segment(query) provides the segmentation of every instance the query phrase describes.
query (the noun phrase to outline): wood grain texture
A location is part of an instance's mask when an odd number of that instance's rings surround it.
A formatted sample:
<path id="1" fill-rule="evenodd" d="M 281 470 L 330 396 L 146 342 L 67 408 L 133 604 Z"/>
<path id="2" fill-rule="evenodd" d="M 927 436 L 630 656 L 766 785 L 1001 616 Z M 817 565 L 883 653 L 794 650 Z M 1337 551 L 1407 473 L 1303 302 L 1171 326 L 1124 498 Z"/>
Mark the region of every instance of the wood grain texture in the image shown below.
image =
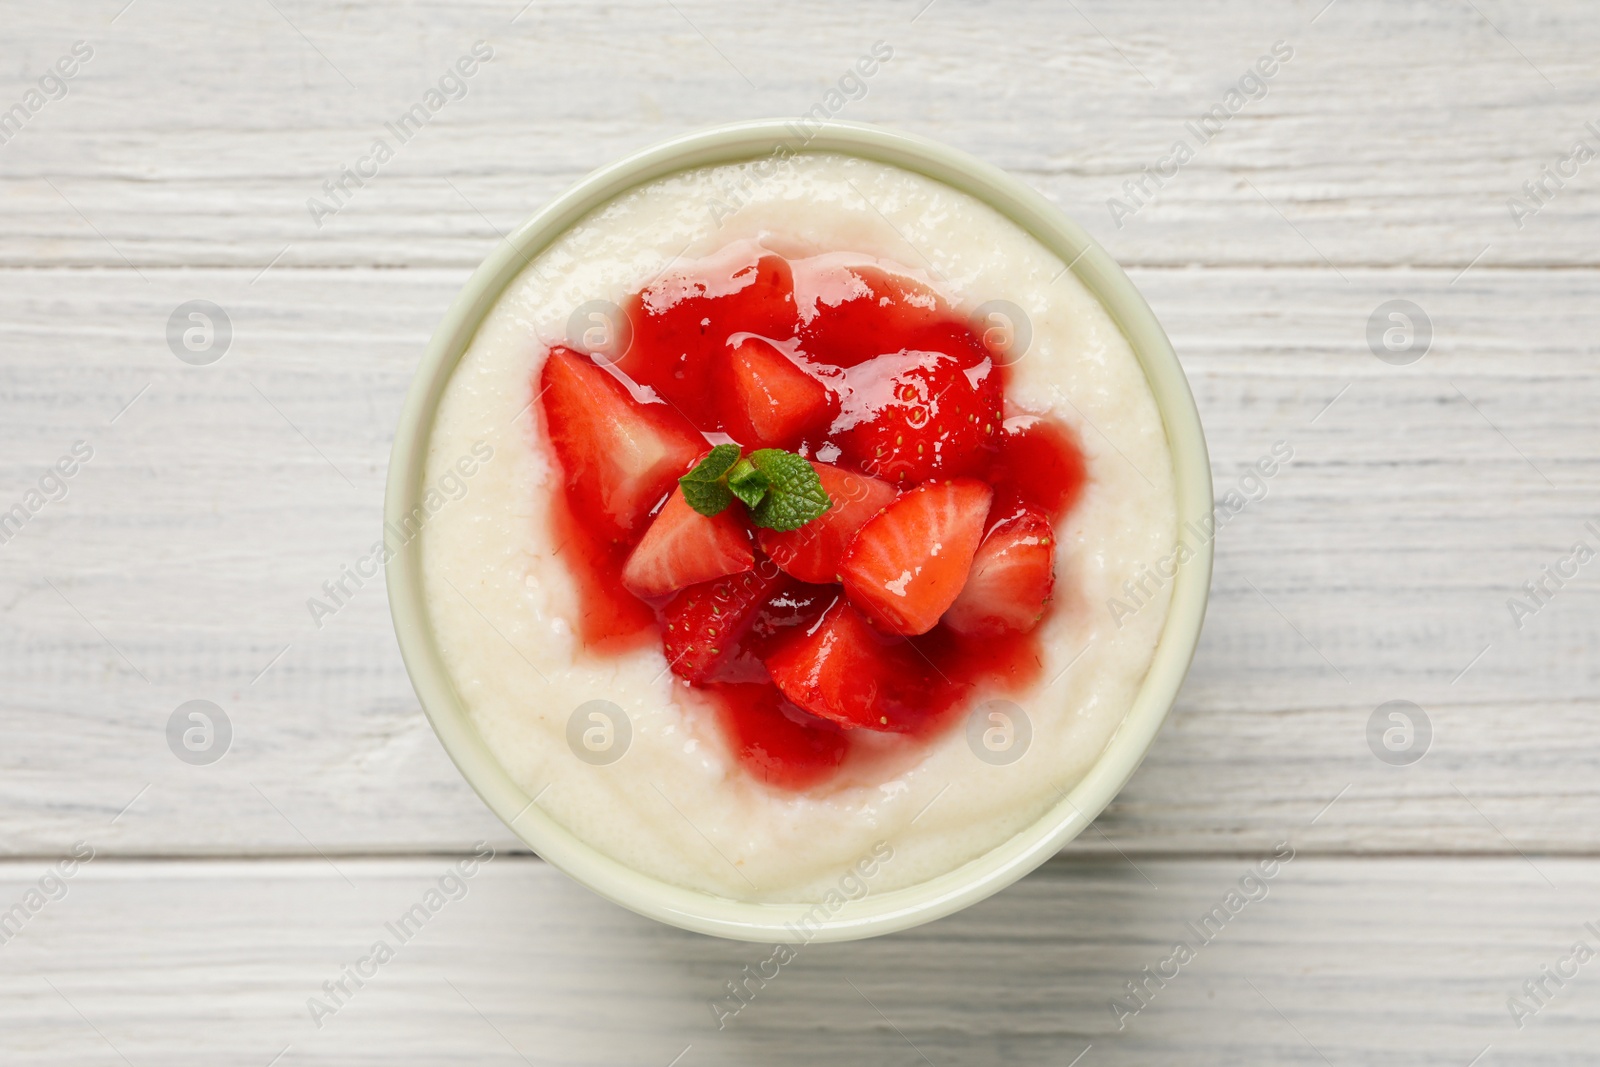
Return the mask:
<path id="1" fill-rule="evenodd" d="M 528 4 L 492 2 L 397 9 L 382 3 L 244 5 L 194 18 L 183 0 L 141 0 L 123 15 L 15 8 L 5 58 L 20 88 L 81 38 L 96 49 L 65 99 L 48 104 L 0 154 L 5 265 L 227 265 L 259 270 L 281 254 L 281 265 L 474 265 L 483 237 L 509 228 L 582 174 L 668 134 L 736 118 L 802 115 L 880 38 L 896 55 L 838 117 L 892 124 L 961 146 L 1036 183 L 1129 264 L 1429 265 L 1458 270 L 1482 253 L 1481 265 L 1596 265 L 1600 175 L 1586 167 L 1519 229 L 1506 201 L 1561 158 L 1600 116 L 1593 50 L 1600 14 L 1583 0 L 1527 5 L 1459 0 L 1236 2 L 1198 15 L 1152 0 L 1051 9 L 1013 0 L 982 5 L 938 0 L 912 23 L 924 0 L 875 5 L 809 4 L 751 14 L 743 4 Z M 306 204 L 479 38 L 497 50 L 461 100 L 452 102 L 332 219 L 316 227 Z M 1186 130 L 1280 40 L 1295 50 L 1261 99 L 1246 105 L 1204 146 Z M 1106 202 L 1186 138 L 1198 153 L 1147 207 L 1117 227 Z"/>
<path id="2" fill-rule="evenodd" d="M 1541 860 L 1554 888 L 1519 859 L 1292 860 L 1204 944 L 1187 925 L 1221 904 L 1259 857 L 1202 861 L 1056 862 L 999 896 L 926 928 L 865 943 L 805 946 L 718 1031 L 711 1005 L 773 949 L 675 932 L 597 899 L 540 862 L 501 857 L 486 865 L 403 944 L 387 926 L 421 900 L 446 872 L 446 860 L 339 860 L 340 874 L 323 862 L 127 864 L 96 860 L 0 951 L 0 1050 L 18 1067 L 100 1063 L 217 1064 L 374 1064 L 472 1063 L 681 1064 L 1066 1064 L 1092 1045 L 1081 1064 L 1381 1064 L 1462 1067 L 1489 1045 L 1488 1062 L 1548 1065 L 1590 1062 L 1600 1010 L 1591 960 L 1518 1029 L 1506 1002 L 1583 939 L 1593 948 L 1600 870 L 1592 860 Z M 1183 939 L 1195 954 L 1135 1015 L 1118 1017 L 1110 1005 L 1146 967 L 1156 968 Z M 322 989 L 382 940 L 395 954 L 339 1005 Z M 2 866 L 0 900 L 10 900 L 38 875 L 28 864 Z M 312 1021 L 311 997 L 339 1010 Z"/>

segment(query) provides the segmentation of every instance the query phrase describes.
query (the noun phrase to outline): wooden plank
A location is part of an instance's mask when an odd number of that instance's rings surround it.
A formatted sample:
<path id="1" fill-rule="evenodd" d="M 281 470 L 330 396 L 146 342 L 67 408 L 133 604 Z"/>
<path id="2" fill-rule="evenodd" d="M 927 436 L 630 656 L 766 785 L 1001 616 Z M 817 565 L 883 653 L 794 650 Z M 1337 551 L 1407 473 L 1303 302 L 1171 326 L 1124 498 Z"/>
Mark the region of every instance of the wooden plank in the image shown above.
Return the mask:
<path id="1" fill-rule="evenodd" d="M 1323 860 L 1299 855 L 1268 879 L 1252 878 L 1261 855 L 1205 860 L 1057 861 L 991 901 L 906 934 L 845 945 L 805 945 L 736 1011 L 713 1012 L 729 982 L 763 966 L 773 948 L 683 934 L 608 905 L 538 861 L 501 857 L 483 865 L 402 941 L 389 927 L 450 873 L 446 859 L 318 861 L 258 863 L 96 861 L 77 870 L 63 899 L 44 906 L 0 952 L 0 1049 L 14 1065 L 129 1063 L 364 1064 L 485 1063 L 679 1064 L 861 1062 L 1067 1064 L 1093 1045 L 1081 1064 L 1388 1063 L 1461 1067 L 1491 1046 L 1486 1062 L 1583 1063 L 1600 1018 L 1590 960 L 1518 1029 L 1507 1001 L 1564 958 L 1577 940 L 1600 946 L 1592 931 L 1600 868 L 1593 860 L 1449 859 Z M 383 940 L 394 952 L 340 1003 L 322 990 Z M 1147 966 L 1169 975 L 1135 1014 L 1115 1013 L 1110 1005 Z M 0 900 L 8 906 L 44 873 L 36 863 L 0 864 Z M 1180 939 L 1193 949 L 1192 961 L 1162 965 Z M 1200 939 L 1190 926 L 1215 907 L 1224 910 Z M 1225 909 L 1241 881 L 1256 899 Z"/>
<path id="2" fill-rule="evenodd" d="M 1600 150 L 1593 102 L 1600 78 L 1588 52 L 1600 15 L 1584 0 L 1553 0 L 1537 7 L 1449 0 L 1307 0 L 1292 7 L 1255 0 L 1200 14 L 1162 4 L 1087 4 L 1046 17 L 1019 0 L 987 5 L 977 15 L 956 4 L 812 4 L 751 19 L 739 3 L 519 6 L 484 2 L 430 8 L 398 20 L 384 3 L 258 6 L 194 16 L 181 0 L 147 0 L 101 24 L 70 11 L 31 11 L 7 34 L 6 59 L 19 80 L 14 98 L 82 38 L 96 50 L 61 100 L 48 102 L 0 152 L 0 264 L 15 266 L 379 265 L 464 266 L 476 263 L 484 240 L 512 227 L 583 173 L 665 136 L 736 118 L 800 115 L 815 106 L 878 39 L 895 55 L 836 116 L 882 123 L 943 139 L 1021 175 L 1052 197 L 1131 265 L 1268 264 L 1344 269 L 1405 263 L 1442 267 L 1595 263 L 1600 191 L 1592 166 L 1574 170 L 1536 206 L 1522 190 L 1585 138 Z M 419 134 L 403 143 L 385 130 L 481 38 L 496 55 Z M 1185 126 L 1217 106 L 1278 40 L 1294 55 L 1207 141 Z M 319 228 L 307 202 L 386 137 L 395 155 Z M 1181 140 L 1196 153 L 1129 218 L 1116 218 L 1108 202 L 1169 157 Z M 1513 195 L 1540 209 L 1519 224 L 1507 207 Z"/>
<path id="3" fill-rule="evenodd" d="M 422 719 L 394 646 L 381 582 L 369 582 L 319 630 L 305 604 L 375 541 L 390 434 L 415 358 L 463 272 L 281 271 L 253 284 L 243 271 L 152 272 L 148 283 L 125 271 L 4 271 L 0 285 L 0 503 L 9 508 L 76 439 L 91 442 L 96 456 L 0 552 L 0 733 L 0 842 L 10 854 L 50 851 L 150 786 L 104 846 L 127 854 L 265 851 L 398 851 L 444 847 L 468 833 L 510 842 L 461 781 Z M 1488 271 L 1453 284 L 1445 272 L 1358 272 L 1347 285 L 1321 271 L 1136 271 L 1184 357 L 1209 433 L 1219 493 L 1282 440 L 1295 455 L 1221 532 L 1210 617 L 1188 686 L 1149 760 L 1100 825 L 1122 847 L 1166 851 L 1260 848 L 1350 787 L 1303 844 L 1315 850 L 1594 851 L 1600 844 L 1594 759 L 1573 743 L 1592 732 L 1600 615 L 1587 569 L 1517 631 L 1505 600 L 1563 554 L 1598 514 L 1593 338 L 1600 329 L 1599 275 L 1586 271 Z M 1427 307 L 1436 327 L 1434 351 L 1409 368 L 1383 364 L 1365 347 L 1365 322 L 1378 303 L 1400 293 Z M 186 366 L 166 348 L 165 320 L 176 303 L 200 296 L 226 305 L 235 327 L 233 350 L 213 367 Z M 233 720 L 233 750 L 213 767 L 190 767 L 172 757 L 163 731 L 174 709 L 191 698 L 217 701 Z M 1365 740 L 1373 709 L 1394 698 L 1420 703 L 1433 722 L 1433 751 L 1414 767 L 1380 763 Z M 1110 851 L 1094 833 L 1080 847 Z"/>

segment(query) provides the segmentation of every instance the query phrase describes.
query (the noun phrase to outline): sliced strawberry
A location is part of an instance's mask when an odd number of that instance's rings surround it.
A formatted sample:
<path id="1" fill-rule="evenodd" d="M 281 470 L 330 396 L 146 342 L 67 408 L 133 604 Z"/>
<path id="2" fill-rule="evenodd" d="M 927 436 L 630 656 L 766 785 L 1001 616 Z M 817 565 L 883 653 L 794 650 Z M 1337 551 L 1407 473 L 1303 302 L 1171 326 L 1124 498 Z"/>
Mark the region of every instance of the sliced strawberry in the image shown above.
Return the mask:
<path id="1" fill-rule="evenodd" d="M 761 547 L 785 572 L 806 582 L 829 583 L 838 581 L 840 558 L 860 527 L 896 497 L 896 490 L 887 483 L 871 477 L 829 465 L 812 462 L 833 505 L 820 517 L 793 531 L 779 532 L 763 528 L 758 534 Z"/>
<path id="2" fill-rule="evenodd" d="M 1049 519 L 1036 511 L 1028 510 L 1001 523 L 987 535 L 976 554 L 965 586 L 942 618 L 945 624 L 959 633 L 974 636 L 990 636 L 1008 632 L 1028 632 L 1040 621 L 1053 588 L 1054 535 Z"/>
<path id="3" fill-rule="evenodd" d="M 724 651 L 703 673 L 704 681 L 720 683 L 771 683 L 764 658 L 797 628 L 810 628 L 841 594 L 838 586 L 803 583 L 777 571 L 772 562 L 758 554 L 754 573 L 769 581 L 770 595 L 751 612 L 731 655 L 720 642 L 714 646 Z M 726 625 L 718 626 L 719 637 L 727 632 Z M 746 581 L 745 574 L 727 580 Z"/>
<path id="4" fill-rule="evenodd" d="M 792 790 L 802 790 L 828 777 L 844 759 L 850 739 L 838 725 L 796 710 L 771 683 L 755 684 L 718 684 L 713 688 L 721 698 L 719 705 L 723 726 L 736 757 L 756 777 L 771 786 Z"/>
<path id="5" fill-rule="evenodd" d="M 679 489 L 672 493 L 625 563 L 621 574 L 622 585 L 639 598 L 659 597 L 721 576 L 750 570 L 754 565 L 750 534 L 736 505 L 711 518 L 692 510 Z"/>
<path id="6" fill-rule="evenodd" d="M 841 448 L 840 462 L 901 487 L 936 477 L 964 476 L 981 472 L 995 456 L 1003 423 L 1003 393 L 1001 375 L 984 348 L 963 324 L 924 333 L 924 343 L 934 347 L 905 350 L 875 357 L 847 370 L 841 411 L 828 435 Z"/>
<path id="7" fill-rule="evenodd" d="M 682 588 L 661 610 L 663 648 L 673 673 L 693 683 L 705 683 L 738 648 L 741 639 L 778 588 L 790 581 L 769 563 L 764 566 Z"/>
<path id="8" fill-rule="evenodd" d="M 899 732 L 912 729 L 923 716 L 926 699 L 922 665 L 915 661 L 916 654 L 905 641 L 879 634 L 848 601 L 840 599 L 809 629 L 795 631 L 769 654 L 765 663 L 775 685 L 802 709 L 845 726 Z"/>
<path id="9" fill-rule="evenodd" d="M 732 257 L 720 256 L 667 275 L 639 293 L 627 308 L 633 331 L 632 345 L 618 366 L 633 379 L 653 389 L 703 431 L 720 431 L 722 403 L 712 385 L 712 370 L 730 335 L 738 331 L 782 339 L 793 337 L 797 324 L 789 262 L 777 255 L 739 255 L 736 247 Z"/>
<path id="10" fill-rule="evenodd" d="M 597 522 L 610 537 L 626 540 L 706 448 L 705 439 L 666 405 L 638 403 L 623 383 L 588 358 L 560 345 L 551 349 L 540 376 L 539 397 L 550 439 L 563 469 L 570 505 L 580 517 Z"/>
<path id="11" fill-rule="evenodd" d="M 849 599 L 884 630 L 913 636 L 931 630 L 962 590 L 981 540 L 993 493 L 988 485 L 974 479 L 958 479 L 923 484 L 896 499 L 862 527 L 841 560 L 841 578 Z"/>
<path id="12" fill-rule="evenodd" d="M 748 449 L 773 447 L 794 448 L 808 433 L 826 428 L 839 409 L 835 394 L 819 379 L 769 341 L 755 336 L 742 336 L 737 343 L 731 342 L 723 356 L 720 384 L 726 398 L 724 421 L 727 432 Z"/>
<path id="13" fill-rule="evenodd" d="M 952 317 L 950 309 L 932 290 L 909 278 L 873 266 L 809 265 L 794 278 L 796 305 L 802 322 L 799 333 L 803 350 L 818 360 L 847 368 L 877 356 L 906 347 L 908 335 Z"/>

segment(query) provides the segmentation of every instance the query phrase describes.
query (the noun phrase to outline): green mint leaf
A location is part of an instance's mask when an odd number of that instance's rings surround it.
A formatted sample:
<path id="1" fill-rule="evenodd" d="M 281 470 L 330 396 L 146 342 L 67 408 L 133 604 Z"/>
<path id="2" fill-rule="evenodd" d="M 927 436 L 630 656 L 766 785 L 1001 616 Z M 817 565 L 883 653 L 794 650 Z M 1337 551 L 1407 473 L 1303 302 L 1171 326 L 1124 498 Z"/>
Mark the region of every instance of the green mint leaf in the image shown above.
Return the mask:
<path id="1" fill-rule="evenodd" d="M 726 481 L 729 490 L 751 509 L 755 509 L 766 495 L 770 485 L 769 479 L 748 459 L 742 459 L 729 471 Z"/>
<path id="2" fill-rule="evenodd" d="M 740 448 L 730 443 L 718 445 L 689 472 L 679 479 L 685 499 L 696 512 L 709 517 L 722 513 L 734 498 L 725 481 L 726 474 L 739 460 Z"/>
<path id="3" fill-rule="evenodd" d="M 718 515 L 729 506 L 734 498 L 727 487 L 718 481 L 698 482 L 680 478 L 684 498 L 693 510 L 707 517 Z"/>
<path id="4" fill-rule="evenodd" d="M 771 486 L 759 503 L 751 508 L 751 519 L 755 525 L 783 532 L 797 529 L 825 513 L 832 503 L 811 463 L 802 456 L 778 449 L 762 449 L 752 453 L 747 459 L 754 469 L 766 478 Z"/>

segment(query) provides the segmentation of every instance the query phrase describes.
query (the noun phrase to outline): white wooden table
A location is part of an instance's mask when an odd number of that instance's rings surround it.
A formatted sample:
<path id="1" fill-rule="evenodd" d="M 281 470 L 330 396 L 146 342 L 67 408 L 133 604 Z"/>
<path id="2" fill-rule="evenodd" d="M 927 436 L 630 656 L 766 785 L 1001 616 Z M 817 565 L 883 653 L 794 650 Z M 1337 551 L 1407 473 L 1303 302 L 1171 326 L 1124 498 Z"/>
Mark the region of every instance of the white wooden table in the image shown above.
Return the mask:
<path id="1" fill-rule="evenodd" d="M 1559 1064 L 1600 1058 L 1600 958 L 1555 984 L 1575 941 L 1600 951 L 1600 562 L 1591 562 L 1518 626 L 1506 601 L 1583 541 L 1600 550 L 1600 161 L 1564 163 L 1576 138 L 1600 151 L 1600 10 L 1582 0 L 1309 0 L 1208 4 L 933 0 L 772 6 L 685 0 L 576 4 L 110 0 L 51 6 L 0 3 L 0 109 L 23 105 L 0 151 L 0 508 L 23 504 L 29 520 L 0 547 L 0 909 L 27 918 L 0 946 L 0 1059 L 7 1064 L 866 1063 L 992 1064 Z M 946 139 L 1028 179 L 1088 227 L 1144 289 L 1184 359 L 1208 429 L 1219 493 L 1281 440 L 1295 458 L 1220 536 L 1211 613 L 1187 689 L 1144 767 L 1092 831 L 1039 873 L 967 913 L 872 943 L 811 947 L 719 1032 L 706 1003 L 768 950 L 678 933 L 598 900 L 524 852 L 461 782 L 425 723 L 400 665 L 379 580 L 318 629 L 305 603 L 376 540 L 388 445 L 403 391 L 431 328 L 471 269 L 510 228 L 585 171 L 667 135 L 726 119 L 804 113 L 878 39 L 895 55 L 838 114 Z M 494 58 L 319 229 L 306 205 L 479 39 Z M 307 1005 L 480 840 L 498 850 L 467 887 L 319 1026 Z M 1280 841 L 1296 858 L 1137 1014 L 1119 1019 L 1109 1005 Z M 1277 40 L 1294 54 L 1151 199 L 1118 226 L 1106 202 L 1160 161 Z M 168 316 L 196 298 L 225 308 L 233 335 L 222 359 L 190 366 L 168 346 Z M 233 736 L 220 762 L 190 765 L 168 747 L 168 717 L 190 699 L 224 708 Z M 1393 366 L 1368 347 L 1368 319 L 1395 298 L 1421 306 L 1433 330 L 1425 357 Z M 1373 709 L 1395 699 L 1425 708 L 1432 736 L 1419 763 L 1381 761 L 1367 739 Z M 93 454 L 50 498 L 27 494 L 78 441 Z M 70 79 L 28 94 L 80 40 L 93 52 Z M 95 857 L 58 883 L 51 870 L 80 841 Z M 1562 178 L 1534 203 L 1522 189 L 1547 165 Z"/>

